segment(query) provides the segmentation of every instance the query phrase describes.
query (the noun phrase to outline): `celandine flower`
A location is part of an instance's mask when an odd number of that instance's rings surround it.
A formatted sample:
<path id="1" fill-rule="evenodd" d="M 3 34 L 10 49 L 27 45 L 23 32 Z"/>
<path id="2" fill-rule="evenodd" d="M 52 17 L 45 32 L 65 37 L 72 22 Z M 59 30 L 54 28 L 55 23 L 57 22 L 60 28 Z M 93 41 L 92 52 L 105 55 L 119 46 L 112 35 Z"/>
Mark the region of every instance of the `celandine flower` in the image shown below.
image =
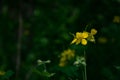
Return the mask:
<path id="1" fill-rule="evenodd" d="M 75 51 L 70 49 L 66 49 L 68 50 L 63 51 L 60 56 L 61 57 L 60 60 L 59 65 L 60 67 L 64 67 L 67 63 L 67 61 L 72 59 L 72 57 L 73 59 L 75 55 Z"/>
<path id="2" fill-rule="evenodd" d="M 82 32 L 84 33 L 80 32 L 76 32 L 76 35 L 74 35 L 74 38 L 72 42 L 70 43 L 72 44 L 76 43 L 76 45 L 80 44 L 81 42 L 82 45 L 86 45 L 87 44 L 87 40 L 86 39 L 88 36 L 88 32 Z"/>
<path id="3" fill-rule="evenodd" d="M 95 40 L 94 36 L 97 32 L 97 30 L 95 29 L 91 29 L 91 32 L 90 33 L 85 31 L 83 32 L 76 32 L 76 35 L 74 35 L 74 38 L 71 43 L 72 44 L 76 43 L 76 45 L 77 45 L 81 43 L 83 45 L 87 45 L 87 41 L 95 42 Z"/>

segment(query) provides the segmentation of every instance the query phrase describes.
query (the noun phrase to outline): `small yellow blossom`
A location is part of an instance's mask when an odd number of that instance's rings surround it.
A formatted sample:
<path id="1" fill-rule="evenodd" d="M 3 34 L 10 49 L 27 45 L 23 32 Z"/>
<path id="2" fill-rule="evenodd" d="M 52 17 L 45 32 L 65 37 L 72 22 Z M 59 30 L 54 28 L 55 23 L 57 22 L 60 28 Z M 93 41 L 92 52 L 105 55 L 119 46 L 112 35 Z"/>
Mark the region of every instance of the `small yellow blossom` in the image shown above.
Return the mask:
<path id="1" fill-rule="evenodd" d="M 86 45 L 87 44 L 87 40 L 86 39 L 88 36 L 88 32 L 82 32 L 84 33 L 80 32 L 76 32 L 76 36 L 75 34 L 73 41 L 72 40 L 71 44 L 77 43 L 75 44 L 77 45 L 81 43 L 82 45 Z"/>
<path id="2" fill-rule="evenodd" d="M 62 57 L 60 59 L 59 66 L 62 67 L 66 65 L 68 60 L 72 59 L 75 55 L 75 51 L 70 49 L 68 49 L 62 52 L 60 57 Z"/>
<path id="3" fill-rule="evenodd" d="M 63 53 L 67 56 L 65 57 L 69 60 L 75 56 L 75 51 L 70 49 L 69 49 L 67 51 L 66 49 Z"/>
<path id="4" fill-rule="evenodd" d="M 86 39 L 82 39 L 82 40 L 81 44 L 86 45 L 87 44 L 87 40 Z"/>
<path id="5" fill-rule="evenodd" d="M 114 16 L 113 22 L 116 23 L 120 23 L 120 16 Z"/>
<path id="6" fill-rule="evenodd" d="M 87 41 L 95 42 L 95 40 L 94 35 L 97 34 L 97 30 L 95 29 L 91 29 L 91 32 L 90 33 L 85 31 L 83 32 L 76 32 L 76 35 L 74 35 L 74 38 L 71 43 L 72 44 L 76 43 L 76 45 L 80 44 L 81 43 L 83 45 L 87 45 Z"/>
<path id="7" fill-rule="evenodd" d="M 95 41 L 94 35 L 97 34 L 97 30 L 95 29 L 91 29 L 91 33 L 90 31 L 88 38 L 86 39 L 92 42 L 96 42 Z"/>
<path id="8" fill-rule="evenodd" d="M 108 40 L 106 39 L 108 38 L 103 37 L 99 37 L 98 40 L 98 42 L 104 44 L 105 42 L 106 44 Z"/>
<path id="9" fill-rule="evenodd" d="M 61 55 L 61 60 L 63 58 L 67 60 L 69 60 L 75 56 L 75 51 L 70 49 L 68 49 L 64 51 L 63 52 Z"/>
<path id="10" fill-rule="evenodd" d="M 62 56 L 60 60 L 60 62 L 62 62 L 66 61 L 66 56 Z"/>
<path id="11" fill-rule="evenodd" d="M 4 71 L 0 71 L 0 76 L 6 75 L 5 74 L 5 72 Z"/>
<path id="12" fill-rule="evenodd" d="M 66 64 L 66 62 L 60 62 L 59 65 L 60 67 L 64 67 Z"/>
<path id="13" fill-rule="evenodd" d="M 66 60 L 67 62 L 66 56 L 62 56 L 60 60 L 59 66 L 62 67 L 64 67 L 66 64 Z"/>
<path id="14" fill-rule="evenodd" d="M 91 29 L 91 34 L 94 35 L 98 32 L 97 31 L 96 29 Z"/>

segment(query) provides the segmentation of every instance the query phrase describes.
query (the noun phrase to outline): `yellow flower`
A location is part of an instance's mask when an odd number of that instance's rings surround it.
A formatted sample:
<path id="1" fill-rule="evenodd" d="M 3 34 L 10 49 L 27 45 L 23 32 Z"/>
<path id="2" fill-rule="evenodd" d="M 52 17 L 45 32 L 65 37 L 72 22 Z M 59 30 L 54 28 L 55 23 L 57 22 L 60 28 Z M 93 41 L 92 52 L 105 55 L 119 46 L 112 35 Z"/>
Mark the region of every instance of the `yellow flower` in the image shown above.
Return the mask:
<path id="1" fill-rule="evenodd" d="M 70 49 L 68 49 L 69 52 L 67 54 L 67 58 L 68 60 L 72 59 L 75 55 L 75 51 Z"/>
<path id="2" fill-rule="evenodd" d="M 75 44 L 77 45 L 81 43 L 82 45 L 86 45 L 87 44 L 87 40 L 86 39 L 88 36 L 88 32 L 82 32 L 84 33 L 80 32 L 76 32 L 76 36 L 75 34 L 73 41 L 72 40 L 71 44 L 77 43 Z"/>
<path id="3" fill-rule="evenodd" d="M 99 37 L 98 40 L 98 42 L 103 44 L 106 43 L 107 43 L 108 39 L 104 37 Z"/>
<path id="4" fill-rule="evenodd" d="M 64 57 L 61 57 L 60 62 L 62 62 L 66 61 L 66 56 L 62 56 Z"/>
<path id="5" fill-rule="evenodd" d="M 60 60 L 59 66 L 62 67 L 64 67 L 66 64 L 66 60 L 67 60 L 65 56 L 63 56 Z"/>
<path id="6" fill-rule="evenodd" d="M 92 41 L 90 42 L 95 42 L 95 40 L 94 35 L 97 34 L 97 30 L 95 29 L 91 29 L 91 31 L 88 36 L 87 40 Z"/>
<path id="7" fill-rule="evenodd" d="M 64 67 L 66 64 L 66 62 L 60 62 L 59 65 L 60 67 Z"/>
<path id="8" fill-rule="evenodd" d="M 113 22 L 116 23 L 120 23 L 120 16 L 114 16 Z"/>
<path id="9" fill-rule="evenodd" d="M 6 75 L 5 74 L 5 72 L 4 71 L 0 71 L 0 76 Z"/>
<path id="10" fill-rule="evenodd" d="M 69 60 L 75 56 L 75 51 L 70 49 L 68 49 L 64 51 L 63 52 L 61 55 L 61 59 L 64 59 Z"/>
<path id="11" fill-rule="evenodd" d="M 98 32 L 97 31 L 96 29 L 91 29 L 91 34 L 94 35 Z"/>
<path id="12" fill-rule="evenodd" d="M 62 52 L 59 64 L 60 67 L 62 67 L 66 65 L 68 60 L 72 59 L 72 57 L 73 59 L 75 55 L 75 51 L 70 49 L 68 49 Z"/>

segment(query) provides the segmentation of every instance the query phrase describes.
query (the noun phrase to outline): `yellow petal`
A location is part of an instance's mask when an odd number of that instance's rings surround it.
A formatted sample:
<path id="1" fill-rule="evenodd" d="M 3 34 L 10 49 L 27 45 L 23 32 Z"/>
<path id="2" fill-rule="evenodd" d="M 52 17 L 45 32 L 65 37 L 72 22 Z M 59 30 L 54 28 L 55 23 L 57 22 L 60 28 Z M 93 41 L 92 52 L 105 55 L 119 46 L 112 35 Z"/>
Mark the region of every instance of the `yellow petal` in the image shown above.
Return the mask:
<path id="1" fill-rule="evenodd" d="M 65 52 L 62 52 L 61 54 L 62 58 L 64 56 L 66 56 Z"/>
<path id="2" fill-rule="evenodd" d="M 113 22 L 118 23 L 120 23 L 120 17 L 118 16 L 114 16 Z"/>
<path id="3" fill-rule="evenodd" d="M 67 59 L 69 60 L 73 58 L 75 55 L 74 51 L 73 53 L 72 51 L 71 54 L 70 52 L 68 56 L 67 54 Z"/>
<path id="4" fill-rule="evenodd" d="M 62 62 L 66 61 L 66 57 L 65 56 L 61 58 L 60 61 L 61 62 Z"/>
<path id="5" fill-rule="evenodd" d="M 81 41 L 82 40 L 77 40 L 76 43 L 77 46 Z"/>
<path id="6" fill-rule="evenodd" d="M 80 32 L 76 32 L 76 37 L 77 39 L 82 37 L 82 33 Z"/>
<path id="7" fill-rule="evenodd" d="M 74 44 L 77 40 L 75 37 L 71 43 L 72 44 Z"/>
<path id="8" fill-rule="evenodd" d="M 96 29 L 91 29 L 91 34 L 94 35 L 98 32 L 97 31 Z"/>
<path id="9" fill-rule="evenodd" d="M 82 35 L 83 38 L 87 38 L 88 36 L 88 32 L 83 32 Z"/>
<path id="10" fill-rule="evenodd" d="M 94 42 L 95 42 L 95 39 L 93 35 L 90 35 L 88 39 L 89 41 Z"/>
<path id="11" fill-rule="evenodd" d="M 95 39 L 93 38 L 89 40 L 92 42 L 95 42 Z"/>
<path id="12" fill-rule="evenodd" d="M 59 65 L 60 67 L 64 67 L 66 64 L 66 62 L 60 62 Z"/>
<path id="13" fill-rule="evenodd" d="M 87 40 L 86 39 L 82 39 L 81 45 L 82 44 L 83 45 L 87 45 Z"/>

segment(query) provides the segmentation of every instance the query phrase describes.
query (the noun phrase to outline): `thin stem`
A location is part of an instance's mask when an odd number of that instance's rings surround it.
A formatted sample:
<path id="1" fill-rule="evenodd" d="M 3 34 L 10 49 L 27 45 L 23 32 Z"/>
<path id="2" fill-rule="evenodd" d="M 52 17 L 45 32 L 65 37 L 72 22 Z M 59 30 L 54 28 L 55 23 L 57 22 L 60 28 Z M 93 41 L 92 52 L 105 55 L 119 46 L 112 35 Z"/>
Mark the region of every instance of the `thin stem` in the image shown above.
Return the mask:
<path id="1" fill-rule="evenodd" d="M 35 66 L 31 66 L 31 67 L 27 74 L 26 73 L 26 77 L 25 80 L 29 80 L 31 76 L 32 72 L 33 74 L 34 68 L 35 70 L 38 66 L 39 65 Z"/>
<path id="2" fill-rule="evenodd" d="M 46 66 L 45 62 L 43 65 L 44 67 L 44 71 L 47 72 Z"/>
<path id="3" fill-rule="evenodd" d="M 16 76 L 18 76 L 19 72 L 20 65 L 21 61 L 21 44 L 22 32 L 22 19 L 20 14 L 19 17 L 19 28 L 18 41 L 17 49 L 17 53 L 16 66 Z"/>
<path id="4" fill-rule="evenodd" d="M 17 50 L 16 63 L 16 78 L 18 78 L 19 72 L 21 61 L 21 51 L 22 37 L 22 32 L 23 22 L 21 10 L 19 12 L 18 19 L 19 26 L 18 31 L 18 37 Z M 21 0 L 19 6 L 20 8 L 21 9 Z"/>
<path id="5" fill-rule="evenodd" d="M 83 75 L 83 80 L 85 80 L 84 75 L 85 74 L 84 71 L 85 70 L 82 71 Z"/>
<path id="6" fill-rule="evenodd" d="M 84 56 L 85 60 L 84 71 L 84 80 L 87 80 L 87 75 L 86 64 L 86 53 L 84 49 Z"/>
<path id="7" fill-rule="evenodd" d="M 86 24 L 85 30 L 86 32 L 88 28 L 91 24 L 90 22 L 87 26 Z"/>
<path id="8" fill-rule="evenodd" d="M 85 30 L 86 31 L 89 25 L 86 25 Z"/>

